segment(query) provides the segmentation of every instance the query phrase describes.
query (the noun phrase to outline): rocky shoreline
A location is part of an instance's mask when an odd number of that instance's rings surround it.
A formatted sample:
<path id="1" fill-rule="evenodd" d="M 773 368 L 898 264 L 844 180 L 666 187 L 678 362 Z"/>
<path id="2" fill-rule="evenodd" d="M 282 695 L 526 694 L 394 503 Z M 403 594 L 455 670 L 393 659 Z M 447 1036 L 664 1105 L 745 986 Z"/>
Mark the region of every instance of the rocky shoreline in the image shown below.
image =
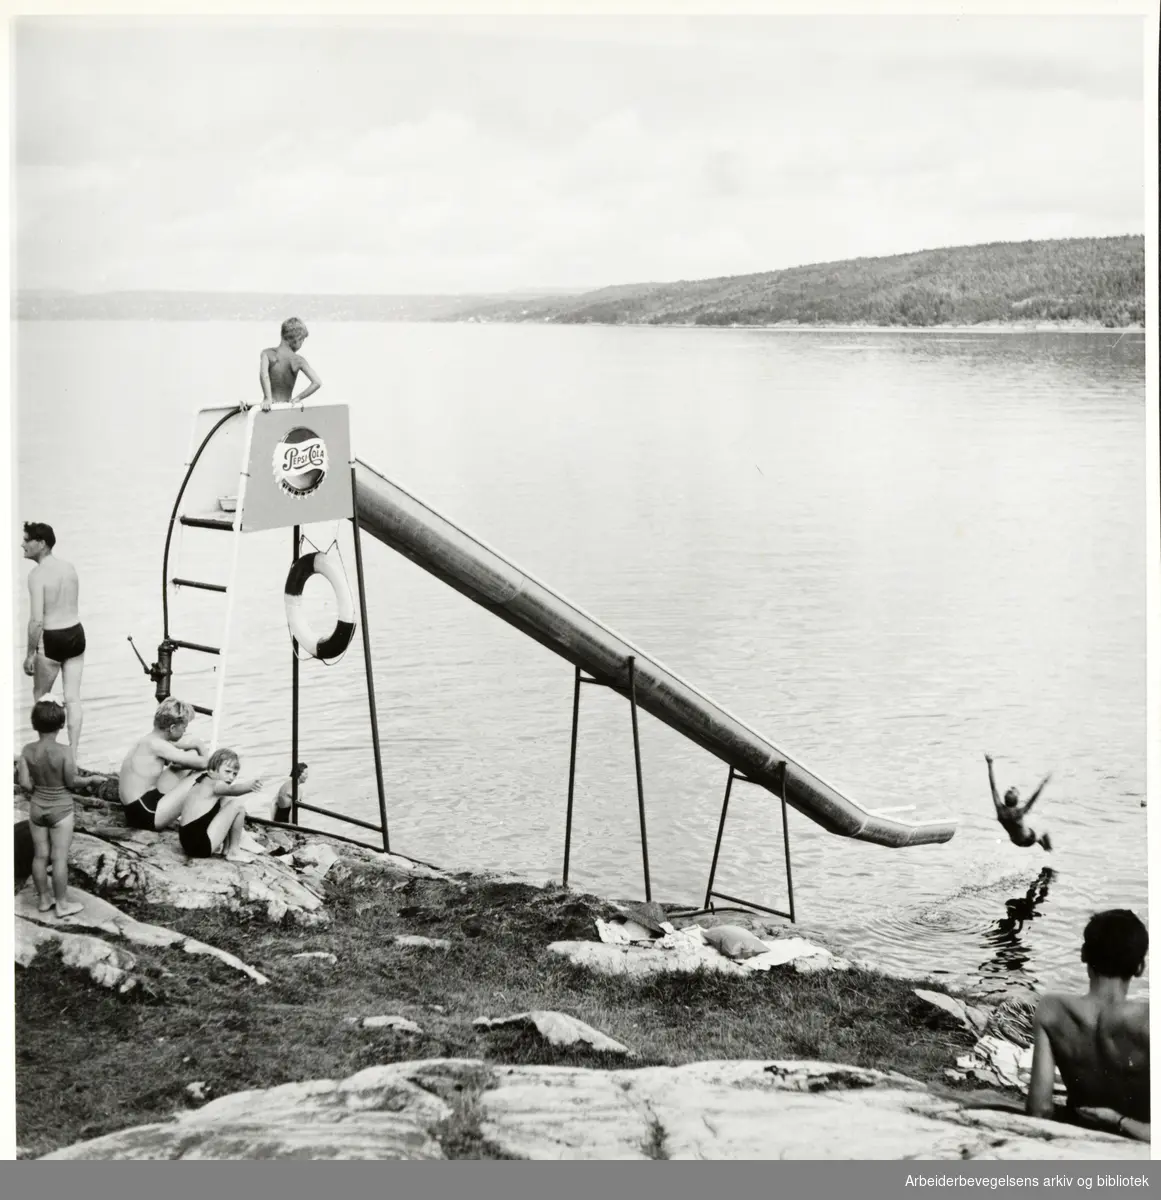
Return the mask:
<path id="1" fill-rule="evenodd" d="M 78 784 L 77 823 L 69 871 L 84 912 L 63 920 L 37 913 L 30 882 L 16 897 L 18 984 L 18 1118 L 27 1155 L 60 1158 L 670 1158 L 864 1157 L 1143 1158 L 1149 1147 L 1109 1134 L 1026 1117 L 1019 1110 L 1018 1048 L 996 1010 L 980 1000 L 912 987 L 847 960 L 799 929 L 729 913 L 682 917 L 674 907 L 616 902 L 494 876 L 459 874 L 299 831 L 257 826 L 268 852 L 249 864 L 185 860 L 174 836 L 127 829 L 121 818 L 115 779 L 90 774 Z M 136 1010 L 164 1034 L 95 1070 L 126 1093 L 126 1115 L 93 1119 L 81 1094 L 72 1138 L 37 1127 L 37 1070 L 69 1072 L 63 1049 L 22 1014 L 68 987 L 87 1009 L 94 983 L 107 990 L 100 1019 L 121 1024 Z M 92 1037 L 100 1021 L 89 1012 L 77 1018 L 76 1037 Z M 993 1109 L 964 1086 L 991 1081 Z M 157 1076 L 143 1101 L 136 1073 Z M 214 1027 L 241 1029 L 223 1045 Z M 764 1058 L 764 1046 L 800 1052 Z M 892 1021 L 894 1041 L 874 1043 Z M 17 788 L 16 819 L 28 806 Z"/>

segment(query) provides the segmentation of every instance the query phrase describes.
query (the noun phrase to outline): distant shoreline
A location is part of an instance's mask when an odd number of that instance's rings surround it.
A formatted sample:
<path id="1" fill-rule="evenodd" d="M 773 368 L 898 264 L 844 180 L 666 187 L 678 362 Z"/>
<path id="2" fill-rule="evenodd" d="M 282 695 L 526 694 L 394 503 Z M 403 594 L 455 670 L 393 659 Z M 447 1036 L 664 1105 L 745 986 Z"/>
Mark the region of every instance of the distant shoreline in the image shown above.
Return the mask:
<path id="1" fill-rule="evenodd" d="M 700 324 L 693 322 L 658 322 L 640 321 L 597 322 L 469 318 L 430 323 L 455 324 L 525 325 L 532 326 L 626 328 L 658 328 L 713 330 L 761 330 L 775 332 L 924 333 L 1086 333 L 1121 334 L 1129 332 L 1146 332 L 1143 324 L 1108 326 L 1095 322 L 1019 322 L 991 321 L 974 324 L 914 325 L 867 323 L 863 324 L 814 322 L 810 323 L 783 322 L 771 324 Z"/>
<path id="2" fill-rule="evenodd" d="M 312 316 L 314 323 L 515 325 L 569 327 L 698 329 L 703 330 L 763 330 L 772 332 L 965 334 L 970 333 L 1051 333 L 1120 334 L 1146 331 L 1143 324 L 1108 326 L 1095 322 L 1053 321 L 1034 322 L 992 321 L 969 324 L 911 325 L 867 323 L 863 324 L 814 322 L 808 323 L 782 322 L 771 324 L 699 324 L 694 322 L 572 321 L 435 316 L 375 317 L 329 315 Z M 113 314 L 24 313 L 14 312 L 12 322 L 164 322 L 171 323 L 234 322 L 254 323 L 272 318 L 243 315 Z"/>
<path id="3" fill-rule="evenodd" d="M 1002 322 L 996 321 L 967 325 L 943 325 L 921 326 L 864 324 L 795 324 L 722 326 L 725 328 L 766 329 L 781 331 L 924 333 L 1020 333 L 1053 332 L 1114 334 L 1135 331 L 1145 332 L 1144 325 L 1105 326 L 1095 322 Z"/>

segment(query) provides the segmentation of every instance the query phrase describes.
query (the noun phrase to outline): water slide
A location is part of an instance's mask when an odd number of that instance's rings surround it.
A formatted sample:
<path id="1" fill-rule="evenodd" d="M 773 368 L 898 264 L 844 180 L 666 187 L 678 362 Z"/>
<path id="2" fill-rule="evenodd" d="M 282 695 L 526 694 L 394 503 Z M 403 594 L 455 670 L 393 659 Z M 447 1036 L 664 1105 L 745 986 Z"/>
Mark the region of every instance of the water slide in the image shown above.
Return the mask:
<path id="1" fill-rule="evenodd" d="M 749 780 L 781 796 L 783 762 L 786 766 L 786 803 L 831 833 L 895 848 L 947 841 L 954 837 L 956 821 L 947 819 L 908 822 L 888 815 L 901 809 L 869 810 L 837 791 L 811 770 L 711 700 L 673 672 L 367 464 L 356 459 L 355 474 L 356 498 L 360 528 L 585 672 L 628 696 L 630 656 L 634 658 L 634 683 L 638 706 L 726 763 Z"/>

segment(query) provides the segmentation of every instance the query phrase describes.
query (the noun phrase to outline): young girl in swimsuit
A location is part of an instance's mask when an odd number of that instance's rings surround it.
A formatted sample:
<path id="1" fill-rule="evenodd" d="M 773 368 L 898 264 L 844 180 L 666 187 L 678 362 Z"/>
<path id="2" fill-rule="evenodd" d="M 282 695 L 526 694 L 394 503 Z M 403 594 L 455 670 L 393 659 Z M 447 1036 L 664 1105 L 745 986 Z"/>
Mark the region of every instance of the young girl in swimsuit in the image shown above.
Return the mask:
<path id="1" fill-rule="evenodd" d="M 188 792 L 184 798 L 178 831 L 183 850 L 190 857 L 210 857 L 221 849 L 228 860 L 236 862 L 253 862 L 253 856 L 241 848 L 246 811 L 239 796 L 263 788 L 263 779 L 236 782 L 240 769 L 240 758 L 234 751 L 222 747 L 209 757 L 206 770 L 188 782 Z"/>
<path id="2" fill-rule="evenodd" d="M 40 700 L 32 709 L 31 722 L 40 739 L 23 747 L 18 763 L 19 785 L 32 793 L 29 811 L 29 824 L 34 846 L 32 874 L 39 897 L 38 910 L 43 913 L 55 907 L 57 916 L 66 917 L 81 912 L 84 906 L 68 899 L 68 854 L 74 827 L 74 801 L 68 790 L 75 782 L 75 764 L 71 747 L 58 743 L 56 736 L 66 723 L 65 709 L 52 700 Z M 52 867 L 51 888 L 47 877 L 50 856 Z"/>

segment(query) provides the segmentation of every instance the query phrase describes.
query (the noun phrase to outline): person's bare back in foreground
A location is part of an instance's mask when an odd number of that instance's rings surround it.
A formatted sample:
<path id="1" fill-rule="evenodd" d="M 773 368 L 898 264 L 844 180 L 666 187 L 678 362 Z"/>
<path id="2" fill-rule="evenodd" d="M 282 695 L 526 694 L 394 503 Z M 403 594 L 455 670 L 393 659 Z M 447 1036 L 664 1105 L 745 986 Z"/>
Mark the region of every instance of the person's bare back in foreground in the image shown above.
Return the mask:
<path id="1" fill-rule="evenodd" d="M 298 352 L 309 334 L 305 324 L 296 318 L 290 318 L 283 322 L 280 333 L 281 341 L 277 347 L 264 349 L 260 356 L 260 382 L 263 394 L 262 411 L 270 411 L 272 403 L 300 402 L 321 388 L 321 380 L 305 358 Z M 300 370 L 311 382 L 297 397 L 292 394 Z"/>
<path id="2" fill-rule="evenodd" d="M 1057 1068 L 1067 1091 L 1068 1111 L 1085 1123 L 1112 1130 L 1140 1140 L 1149 1141 L 1150 1103 L 1148 1003 L 1127 1000 L 1129 983 L 1143 972 L 1148 945 L 1147 930 L 1133 913 L 1124 909 L 1101 912 L 1092 918 L 1085 929 L 1082 959 L 1087 965 L 1090 983 L 1087 995 L 1046 994 L 1040 1000 L 1035 1019 L 1034 1054 L 1026 1110 L 1032 1116 L 1051 1117 L 1054 1112 L 1053 1085 Z"/>

